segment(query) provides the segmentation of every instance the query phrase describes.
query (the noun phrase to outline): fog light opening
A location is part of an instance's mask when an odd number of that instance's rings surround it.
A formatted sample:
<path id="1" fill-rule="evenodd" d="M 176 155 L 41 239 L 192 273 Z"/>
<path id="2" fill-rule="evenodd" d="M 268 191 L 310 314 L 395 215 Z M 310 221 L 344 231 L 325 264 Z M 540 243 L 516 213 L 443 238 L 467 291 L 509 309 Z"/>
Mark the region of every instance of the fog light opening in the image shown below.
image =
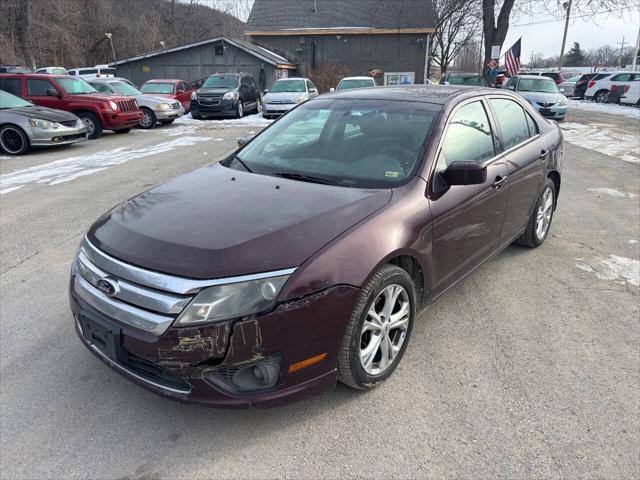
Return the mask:
<path id="1" fill-rule="evenodd" d="M 224 373 L 225 368 L 220 368 L 217 373 L 218 377 L 222 376 L 235 389 L 239 391 L 252 391 L 269 389 L 275 387 L 279 380 L 280 376 L 281 356 L 275 356 L 262 359 L 259 361 L 243 367 L 232 367 L 235 373 L 228 372 Z"/>

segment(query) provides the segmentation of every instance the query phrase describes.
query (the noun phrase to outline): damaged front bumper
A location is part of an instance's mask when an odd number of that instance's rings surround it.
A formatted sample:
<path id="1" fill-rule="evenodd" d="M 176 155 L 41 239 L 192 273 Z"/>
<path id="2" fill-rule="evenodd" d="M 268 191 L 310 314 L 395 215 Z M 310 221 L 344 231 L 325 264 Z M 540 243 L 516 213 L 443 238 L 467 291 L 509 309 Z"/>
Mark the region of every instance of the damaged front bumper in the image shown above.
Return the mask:
<path id="1" fill-rule="evenodd" d="M 280 304 L 274 311 L 261 315 L 192 327 L 170 327 L 160 335 L 142 330 L 108 317 L 83 300 L 72 287 L 75 280 L 72 274 L 70 294 L 71 309 L 74 315 L 76 331 L 85 345 L 114 370 L 147 389 L 175 400 L 231 407 L 274 406 L 297 400 L 333 388 L 336 382 L 337 357 L 346 320 L 350 316 L 360 290 L 350 286 L 335 286 L 299 300 Z M 255 368 L 267 372 L 275 372 L 274 384 L 267 388 L 255 389 L 241 381 L 246 372 L 256 372 Z"/>

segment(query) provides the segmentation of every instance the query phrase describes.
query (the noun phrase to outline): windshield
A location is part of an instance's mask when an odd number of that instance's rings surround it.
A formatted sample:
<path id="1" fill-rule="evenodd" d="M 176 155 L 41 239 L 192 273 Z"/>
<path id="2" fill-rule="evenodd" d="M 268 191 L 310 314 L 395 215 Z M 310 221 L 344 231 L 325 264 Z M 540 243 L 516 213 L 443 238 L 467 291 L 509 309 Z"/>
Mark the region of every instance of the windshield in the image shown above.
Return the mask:
<path id="1" fill-rule="evenodd" d="M 451 85 L 477 86 L 486 86 L 486 84 L 481 76 L 455 76 L 451 75 L 447 80 Z"/>
<path id="2" fill-rule="evenodd" d="M 147 83 L 142 85 L 141 89 L 142 93 L 147 93 L 168 94 L 173 94 L 174 88 L 174 83 Z"/>
<path id="3" fill-rule="evenodd" d="M 33 107 L 33 104 L 9 93 L 2 90 L 0 90 L 0 109 L 18 108 L 27 107 Z"/>
<path id="4" fill-rule="evenodd" d="M 64 91 L 68 94 L 85 94 L 98 93 L 97 90 L 85 81 L 81 79 L 77 78 L 73 78 L 56 78 L 56 81 Z"/>
<path id="5" fill-rule="evenodd" d="M 306 92 L 305 86 L 305 82 L 302 80 L 277 80 L 272 86 L 271 92 Z"/>
<path id="6" fill-rule="evenodd" d="M 262 174 L 293 178 L 298 180 L 362 188 L 390 188 L 403 183 L 414 174 L 418 167 L 435 120 L 441 107 L 433 104 L 382 100 L 322 99 L 309 102 L 293 110 L 249 142 L 238 154 L 224 161 L 223 165 L 236 169 Z"/>
<path id="7" fill-rule="evenodd" d="M 524 92 L 534 92 L 553 93 L 557 93 L 558 91 L 557 87 L 554 81 L 550 79 L 540 77 L 542 78 L 521 78 L 518 84 L 517 90 Z"/>
<path id="8" fill-rule="evenodd" d="M 208 78 L 201 87 L 208 88 L 234 88 L 238 86 L 239 80 L 239 76 L 233 75 L 235 76 L 213 76 Z"/>
<path id="9" fill-rule="evenodd" d="M 124 82 L 116 82 L 110 84 L 116 91 L 122 95 L 131 95 L 133 96 L 138 95 L 142 95 L 142 92 L 134 87 Z"/>
<path id="10" fill-rule="evenodd" d="M 368 79 L 351 79 L 349 80 L 343 80 L 337 85 L 337 90 L 344 90 L 358 88 L 363 88 L 370 87 L 374 86 L 372 80 Z"/>

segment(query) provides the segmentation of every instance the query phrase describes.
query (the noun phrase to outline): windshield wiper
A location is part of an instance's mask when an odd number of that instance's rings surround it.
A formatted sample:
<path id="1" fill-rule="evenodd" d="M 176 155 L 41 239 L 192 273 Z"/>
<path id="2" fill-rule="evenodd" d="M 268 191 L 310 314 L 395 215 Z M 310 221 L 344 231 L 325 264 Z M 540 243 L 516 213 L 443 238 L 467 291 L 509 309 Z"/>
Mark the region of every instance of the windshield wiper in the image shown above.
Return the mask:
<path id="1" fill-rule="evenodd" d="M 313 176 L 300 173 L 290 172 L 274 172 L 276 173 L 271 173 L 271 175 L 283 178 L 302 181 L 327 185 L 335 185 L 335 183 L 327 179 L 320 177 Z"/>

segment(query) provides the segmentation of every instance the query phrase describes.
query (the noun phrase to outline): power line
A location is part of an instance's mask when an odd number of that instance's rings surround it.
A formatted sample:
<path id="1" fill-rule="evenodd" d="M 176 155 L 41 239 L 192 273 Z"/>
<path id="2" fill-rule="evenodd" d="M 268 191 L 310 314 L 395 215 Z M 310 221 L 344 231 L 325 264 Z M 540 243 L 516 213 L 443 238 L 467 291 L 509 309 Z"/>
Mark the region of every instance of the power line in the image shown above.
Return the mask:
<path id="1" fill-rule="evenodd" d="M 640 8 L 640 4 L 632 6 L 625 7 L 621 9 L 614 9 L 586 14 L 572 16 L 572 19 L 575 19 L 591 17 L 597 15 L 609 14 L 618 12 L 622 13 L 624 10 L 635 11 L 634 8 Z M 550 19 L 519 24 L 510 25 L 510 28 L 529 26 L 543 24 L 560 22 L 564 21 L 564 18 L 553 18 L 555 19 Z"/>

